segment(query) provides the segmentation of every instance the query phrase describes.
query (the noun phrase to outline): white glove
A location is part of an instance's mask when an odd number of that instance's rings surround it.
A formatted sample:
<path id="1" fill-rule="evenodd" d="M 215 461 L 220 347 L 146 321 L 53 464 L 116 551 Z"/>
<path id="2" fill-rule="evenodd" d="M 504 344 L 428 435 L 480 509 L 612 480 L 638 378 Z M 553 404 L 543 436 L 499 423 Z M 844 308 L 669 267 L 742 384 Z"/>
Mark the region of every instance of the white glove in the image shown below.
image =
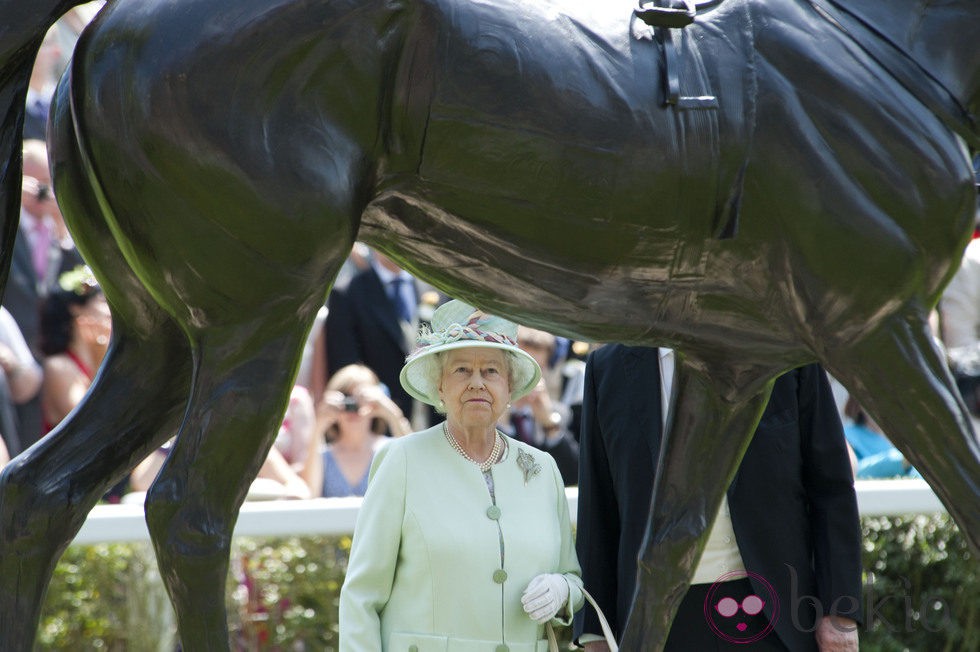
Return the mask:
<path id="1" fill-rule="evenodd" d="M 522 596 L 522 606 L 529 616 L 539 624 L 544 624 L 551 620 L 567 602 L 569 595 L 569 587 L 565 578 L 560 574 L 542 574 L 533 578 L 526 588 Z"/>

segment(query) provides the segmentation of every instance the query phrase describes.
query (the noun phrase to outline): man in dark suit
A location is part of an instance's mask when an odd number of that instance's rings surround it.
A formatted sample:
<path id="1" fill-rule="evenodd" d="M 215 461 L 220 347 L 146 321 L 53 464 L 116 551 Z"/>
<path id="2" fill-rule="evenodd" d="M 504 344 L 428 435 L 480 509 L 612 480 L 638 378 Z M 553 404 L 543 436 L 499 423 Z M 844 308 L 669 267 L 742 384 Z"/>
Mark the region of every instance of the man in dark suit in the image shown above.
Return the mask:
<path id="1" fill-rule="evenodd" d="M 768 404 L 707 539 L 703 555 L 673 623 L 665 650 L 732 650 L 857 651 L 857 624 L 861 619 L 860 529 L 851 468 L 839 417 L 825 373 L 815 364 L 787 372 L 776 381 Z M 583 408 L 577 545 L 585 583 L 608 618 L 617 639 L 621 639 L 634 595 L 637 557 L 644 535 L 669 390 L 661 375 L 672 380 L 673 353 L 663 349 L 607 345 L 591 353 L 587 362 Z M 601 632 L 595 613 L 587 604 L 576 620 L 576 635 L 589 651 L 608 649 L 594 636 Z"/>
<path id="2" fill-rule="evenodd" d="M 43 358 L 40 349 L 40 315 L 42 302 L 52 288 L 56 287 L 60 275 L 85 262 L 70 240 L 52 191 L 46 145 L 42 141 L 29 139 L 23 142 L 23 182 L 20 220 L 14 246 L 8 279 L 3 296 L 3 304 L 13 317 L 36 359 L 40 362 Z M 27 448 L 42 435 L 40 400 L 38 396 L 17 405 L 18 431 L 21 448 Z"/>
<path id="3" fill-rule="evenodd" d="M 325 327 L 328 378 L 345 365 L 360 363 L 372 369 L 389 391 L 392 399 L 417 428 L 423 425 L 418 419 L 429 420 L 428 411 L 422 411 L 399 383 L 399 374 L 407 356 L 412 350 L 420 323 L 424 323 L 432 316 L 420 313 L 420 303 L 432 308 L 444 302 L 445 297 L 413 277 L 380 252 L 372 251 L 369 267 L 354 274 L 346 285 L 337 286 L 330 292 Z"/>

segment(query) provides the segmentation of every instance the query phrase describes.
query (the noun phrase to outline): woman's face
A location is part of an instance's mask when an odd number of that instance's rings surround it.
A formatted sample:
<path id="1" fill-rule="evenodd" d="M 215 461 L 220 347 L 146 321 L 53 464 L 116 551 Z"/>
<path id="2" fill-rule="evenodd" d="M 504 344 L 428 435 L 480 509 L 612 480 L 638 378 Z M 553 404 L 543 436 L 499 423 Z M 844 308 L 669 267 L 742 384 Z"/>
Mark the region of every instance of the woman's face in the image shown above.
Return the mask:
<path id="1" fill-rule="evenodd" d="M 100 294 L 93 297 L 83 306 L 79 309 L 75 318 L 76 327 L 84 340 L 104 346 L 108 344 L 111 333 L 111 315 L 108 304 L 104 296 Z"/>
<path id="2" fill-rule="evenodd" d="M 439 393 L 449 418 L 463 427 L 493 426 L 505 411 L 510 398 L 510 380 L 505 351 L 496 348 L 466 347 L 447 352 L 443 364 Z"/>
<path id="3" fill-rule="evenodd" d="M 373 411 L 371 400 L 372 391 L 376 389 L 374 385 L 367 383 L 360 383 L 349 386 L 344 394 L 344 405 L 339 421 L 348 425 L 355 423 L 361 424 L 369 421 Z"/>

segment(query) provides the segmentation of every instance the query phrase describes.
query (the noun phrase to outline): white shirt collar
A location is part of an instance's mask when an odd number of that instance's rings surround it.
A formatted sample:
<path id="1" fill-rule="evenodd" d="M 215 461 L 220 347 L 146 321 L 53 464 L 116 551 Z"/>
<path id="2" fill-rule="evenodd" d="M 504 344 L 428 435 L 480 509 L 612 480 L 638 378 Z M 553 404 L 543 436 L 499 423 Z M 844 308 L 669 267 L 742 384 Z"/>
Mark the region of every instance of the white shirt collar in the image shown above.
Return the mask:
<path id="1" fill-rule="evenodd" d="M 20 218 L 20 225 L 29 232 L 33 232 L 35 226 L 37 222 L 42 221 L 46 222 L 50 227 L 50 220 L 45 216 L 37 216 L 21 207 Z"/>
<path id="2" fill-rule="evenodd" d="M 658 348 L 659 358 L 659 364 L 661 380 L 661 408 L 662 426 L 666 426 L 666 422 L 670 399 L 670 394 L 674 376 L 675 358 L 673 349 L 663 347 Z"/>

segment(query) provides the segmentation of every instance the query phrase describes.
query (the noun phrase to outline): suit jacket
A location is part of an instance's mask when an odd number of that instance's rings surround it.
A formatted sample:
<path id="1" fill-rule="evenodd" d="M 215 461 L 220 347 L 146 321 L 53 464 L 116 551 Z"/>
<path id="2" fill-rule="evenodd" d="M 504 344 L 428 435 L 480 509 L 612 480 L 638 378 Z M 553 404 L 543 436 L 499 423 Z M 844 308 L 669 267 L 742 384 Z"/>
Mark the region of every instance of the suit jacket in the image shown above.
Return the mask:
<path id="1" fill-rule="evenodd" d="M 579 445 L 568 428 L 563 427 L 553 441 L 546 443 L 542 441 L 528 441 L 521 437 L 516 426 L 516 420 L 518 416 L 511 412 L 505 422 L 497 424 L 501 431 L 510 436 L 547 453 L 553 458 L 558 468 L 564 483 L 568 487 L 577 485 L 579 469 Z M 532 415 L 525 415 L 529 427 L 536 431 L 539 427 Z"/>
<path id="2" fill-rule="evenodd" d="M 22 222 L 15 239 L 9 276 L 3 295 L 3 304 L 15 319 L 25 339 L 37 358 L 41 358 L 38 344 L 40 313 L 40 304 L 44 289 L 33 266 L 30 241 Z"/>
<path id="3" fill-rule="evenodd" d="M 325 324 L 328 374 L 332 375 L 339 369 L 350 364 L 360 363 L 370 367 L 387 387 L 393 400 L 409 419 L 412 414 L 412 399 L 400 385 L 399 374 L 413 343 L 411 336 L 402 326 L 395 308 L 377 274 L 371 266 L 352 276 L 347 285 L 333 288 L 328 299 L 328 312 Z"/>
<path id="4" fill-rule="evenodd" d="M 30 102 L 26 103 L 23 131 L 23 139 L 29 139 L 46 140 L 46 133 L 50 104 L 50 100 L 44 99 L 38 103 Z"/>
<path id="5" fill-rule="evenodd" d="M 557 623 L 570 624 L 572 614 L 582 604 L 581 581 L 564 487 L 555 464 L 548 455 L 517 441 L 510 441 L 507 456 L 493 468 L 494 497 L 492 501 L 483 474 L 448 445 L 440 425 L 393 441 L 376 453 L 366 494 L 358 515 L 345 581 L 340 596 L 339 623 L 341 652 L 408 651 L 429 652 L 493 650 L 503 642 L 514 652 L 545 652 L 544 629 L 523 611 L 521 595 L 532 578 L 543 573 L 563 573 L 571 589 L 567 606 L 556 617 Z M 531 456 L 540 470 L 526 481 L 516 461 L 519 451 Z"/>
<path id="6" fill-rule="evenodd" d="M 15 240 L 9 275 L 3 296 L 3 305 L 12 314 L 37 361 L 44 360 L 39 347 L 41 302 L 52 285 L 56 284 L 61 273 L 84 263 L 77 250 L 64 250 L 53 246 L 49 258 L 48 273 L 46 279 L 39 279 L 33 264 L 29 238 L 22 221 Z M 25 449 L 42 436 L 43 432 L 40 398 L 40 393 L 33 398 L 16 406 L 17 432 L 20 448 Z"/>
<path id="7" fill-rule="evenodd" d="M 727 494 L 734 533 L 744 565 L 757 593 L 768 594 L 753 575 L 767 578 L 779 599 L 780 612 L 773 625 L 778 636 L 792 651 L 816 650 L 813 630 L 817 617 L 833 612 L 861 621 L 861 535 L 853 478 L 839 417 L 825 372 L 814 364 L 785 373 L 776 381 L 771 398 Z M 625 626 L 636 584 L 636 560 L 644 534 L 662 430 L 659 355 L 655 348 L 608 345 L 590 354 L 586 371 L 581 449 L 578 530 L 578 546 L 586 588 L 593 594 L 620 638 Z M 577 623 L 576 634 L 601 632 L 593 611 L 587 607 Z M 802 596 L 814 596 L 824 608 L 816 615 L 812 601 Z M 766 613 L 772 622 L 772 604 L 766 604 Z"/>
<path id="8" fill-rule="evenodd" d="M 38 360 L 43 359 L 39 348 L 41 303 L 50 290 L 55 287 L 61 274 L 85 263 L 77 249 L 64 249 L 53 245 L 50 251 L 45 278 L 39 278 L 34 266 L 29 237 L 22 220 L 16 236 L 9 275 L 3 296 L 3 304 L 13 316 L 30 348 Z"/>

